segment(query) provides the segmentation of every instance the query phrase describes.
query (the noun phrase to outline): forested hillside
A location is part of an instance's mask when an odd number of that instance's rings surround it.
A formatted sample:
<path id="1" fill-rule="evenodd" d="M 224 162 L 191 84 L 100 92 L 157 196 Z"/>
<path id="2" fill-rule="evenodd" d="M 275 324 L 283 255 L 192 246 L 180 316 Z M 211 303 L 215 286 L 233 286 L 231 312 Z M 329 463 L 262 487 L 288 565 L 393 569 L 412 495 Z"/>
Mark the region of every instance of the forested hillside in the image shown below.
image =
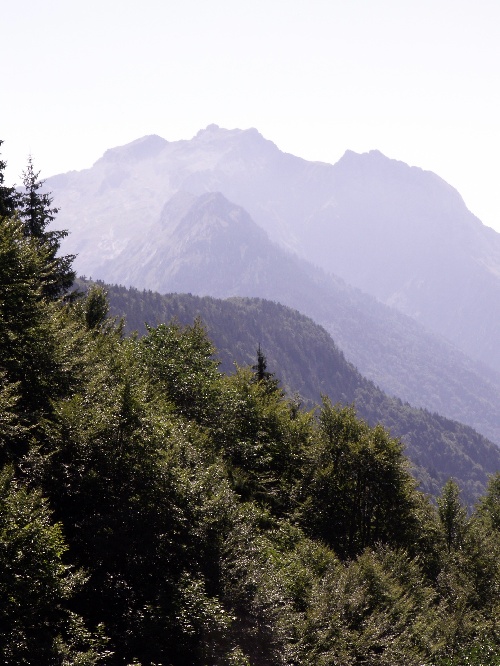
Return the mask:
<path id="1" fill-rule="evenodd" d="M 120 322 L 108 317 L 108 304 L 103 290 L 93 286 L 86 296 L 68 295 L 64 287 L 71 279 L 71 257 L 56 257 L 60 239 L 45 230 L 48 200 L 40 207 L 36 187 L 32 198 L 21 200 L 0 180 L 0 662 L 19 665 L 252 666 L 296 665 L 489 666 L 500 664 L 500 475 L 495 475 L 470 516 L 462 507 L 458 485 L 449 480 L 434 506 L 416 487 L 399 443 L 380 426 L 372 427 L 357 419 L 352 408 L 337 408 L 325 397 L 317 417 L 285 396 L 261 353 L 255 364 L 228 375 L 218 369 L 213 346 L 199 321 L 188 327 L 173 322 L 150 328 L 144 337 L 126 336 Z"/>
<path id="2" fill-rule="evenodd" d="M 255 364 L 258 345 L 262 348 L 267 358 L 269 368 L 277 373 L 288 396 L 297 399 L 308 409 L 321 402 L 321 395 L 328 395 L 334 404 L 354 405 L 358 414 L 372 426 L 381 423 L 405 443 L 405 452 L 412 462 L 414 474 L 426 492 L 437 495 L 448 478 L 454 477 L 461 486 L 464 500 L 470 505 L 485 491 L 488 475 L 500 469 L 500 449 L 470 428 L 429 411 L 415 408 L 387 395 L 365 378 L 347 361 L 330 336 L 323 328 L 298 312 L 277 303 L 260 299 L 236 298 L 225 300 L 181 294 L 162 295 L 115 286 L 106 286 L 112 314 L 124 318 L 126 331 L 146 334 L 145 324 L 155 325 L 175 320 L 184 325 L 191 325 L 200 317 L 216 347 L 221 371 L 232 373 L 236 364 L 242 366 Z"/>
<path id="3" fill-rule="evenodd" d="M 114 259 L 109 258 L 94 277 L 101 277 L 109 282 L 165 293 L 185 293 L 222 298 L 236 296 L 265 298 L 292 307 L 324 326 L 347 357 L 361 372 L 388 393 L 412 404 L 465 423 L 500 446 L 500 377 L 468 358 L 444 340 L 434 336 L 415 321 L 352 287 L 339 278 L 325 273 L 274 244 L 243 209 L 216 193 L 208 193 L 197 197 L 184 193 L 177 194 L 165 205 L 158 220 Z"/>

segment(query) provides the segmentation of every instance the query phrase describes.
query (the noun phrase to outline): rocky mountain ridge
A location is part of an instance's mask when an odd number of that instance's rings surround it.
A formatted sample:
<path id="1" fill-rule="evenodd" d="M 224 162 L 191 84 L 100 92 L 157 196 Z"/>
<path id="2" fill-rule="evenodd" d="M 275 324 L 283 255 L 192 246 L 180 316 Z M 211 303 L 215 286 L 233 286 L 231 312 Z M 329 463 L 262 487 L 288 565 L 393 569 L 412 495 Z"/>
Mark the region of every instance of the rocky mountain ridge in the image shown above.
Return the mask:
<path id="1" fill-rule="evenodd" d="M 57 224 L 71 231 L 64 251 L 79 254 L 75 264 L 80 273 L 110 282 L 163 291 L 183 291 L 212 296 L 257 296 L 282 302 L 306 313 L 327 328 L 348 358 L 362 373 L 393 395 L 454 418 L 460 418 L 496 441 L 500 441 L 497 411 L 500 383 L 496 370 L 496 329 L 500 321 L 496 288 L 498 234 L 486 228 L 467 211 L 458 193 L 435 175 L 390 159 L 375 151 L 361 156 L 348 151 L 336 165 L 308 161 L 284 153 L 254 130 L 226 130 L 211 125 L 189 141 L 169 142 L 153 135 L 109 151 L 88 170 L 66 174 L 46 181 L 61 211 Z M 331 272 L 349 274 L 348 282 L 378 291 L 377 297 L 427 323 L 431 315 L 441 320 L 437 338 L 409 319 L 352 289 L 342 280 L 304 263 L 304 256 Z M 452 347 L 475 348 L 479 365 Z"/>

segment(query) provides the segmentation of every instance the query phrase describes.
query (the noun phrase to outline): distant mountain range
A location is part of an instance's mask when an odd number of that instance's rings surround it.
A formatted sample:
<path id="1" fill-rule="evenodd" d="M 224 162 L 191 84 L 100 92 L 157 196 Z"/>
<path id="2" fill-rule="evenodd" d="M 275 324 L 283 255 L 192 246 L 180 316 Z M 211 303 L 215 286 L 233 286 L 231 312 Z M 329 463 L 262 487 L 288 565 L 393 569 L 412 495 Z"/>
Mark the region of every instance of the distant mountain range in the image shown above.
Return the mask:
<path id="1" fill-rule="evenodd" d="M 322 324 L 357 368 L 390 394 L 471 425 L 499 444 L 500 350 L 497 345 L 500 322 L 500 236 L 482 225 L 465 207 L 459 194 L 435 175 L 389 159 L 376 152 L 360 155 L 349 152 L 335 165 L 309 162 L 284 153 L 254 130 L 224 130 L 211 125 L 189 141 L 168 142 L 154 135 L 108 151 L 91 169 L 52 177 L 46 183 L 61 211 L 56 224 L 71 231 L 63 251 L 79 254 L 75 266 L 80 273 L 112 282 L 165 292 L 175 291 L 214 296 L 259 296 L 292 306 Z M 349 285 L 342 279 L 378 297 L 378 301 Z"/>

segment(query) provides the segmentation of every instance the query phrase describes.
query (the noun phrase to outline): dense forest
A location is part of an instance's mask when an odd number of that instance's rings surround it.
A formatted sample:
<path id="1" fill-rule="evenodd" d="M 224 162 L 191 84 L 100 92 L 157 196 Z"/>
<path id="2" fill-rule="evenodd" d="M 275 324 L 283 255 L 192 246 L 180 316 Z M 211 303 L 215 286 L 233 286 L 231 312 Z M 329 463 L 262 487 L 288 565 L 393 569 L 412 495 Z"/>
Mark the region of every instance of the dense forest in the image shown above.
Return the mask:
<path id="1" fill-rule="evenodd" d="M 125 332 L 146 334 L 146 323 L 154 326 L 174 320 L 184 325 L 192 325 L 196 318 L 200 318 L 216 348 L 221 370 L 232 373 L 236 366 L 252 365 L 255 360 L 256 347 L 260 344 L 264 350 L 271 369 L 278 369 L 282 388 L 293 398 L 309 409 L 320 403 L 322 395 L 328 395 L 332 402 L 355 406 L 357 414 L 373 426 L 381 423 L 395 436 L 403 440 L 406 455 L 410 458 L 414 475 L 425 492 L 436 496 L 448 478 L 453 477 L 461 487 L 463 501 L 471 508 L 486 489 L 488 475 L 500 470 L 500 448 L 469 427 L 428 410 L 415 408 L 397 398 L 389 396 L 364 377 L 345 358 L 325 329 L 297 311 L 278 303 L 256 298 L 238 298 L 220 299 L 189 294 L 160 294 L 149 291 L 99 283 L 107 291 L 111 314 L 125 318 Z M 78 280 L 81 290 L 88 288 L 89 282 Z"/>
<path id="2" fill-rule="evenodd" d="M 500 664 L 500 474 L 494 475 L 470 514 L 462 507 L 459 486 L 450 478 L 434 504 L 415 484 L 400 442 L 383 429 L 358 419 L 352 407 L 336 405 L 325 397 L 317 410 L 307 410 L 285 395 L 278 378 L 268 367 L 265 350 L 257 349 L 254 363 L 227 374 L 219 369 L 216 351 L 200 321 L 187 326 L 174 321 L 149 328 L 144 336 L 126 335 L 121 320 L 109 316 L 106 293 L 96 285 L 82 295 L 67 290 L 72 281 L 71 257 L 58 257 L 60 233 L 47 230 L 55 214 L 32 168 L 26 171 L 24 195 L 4 185 L 0 163 L 0 589 L 0 659 L 5 664 L 177 666 L 360 665 L 451 666 Z"/>

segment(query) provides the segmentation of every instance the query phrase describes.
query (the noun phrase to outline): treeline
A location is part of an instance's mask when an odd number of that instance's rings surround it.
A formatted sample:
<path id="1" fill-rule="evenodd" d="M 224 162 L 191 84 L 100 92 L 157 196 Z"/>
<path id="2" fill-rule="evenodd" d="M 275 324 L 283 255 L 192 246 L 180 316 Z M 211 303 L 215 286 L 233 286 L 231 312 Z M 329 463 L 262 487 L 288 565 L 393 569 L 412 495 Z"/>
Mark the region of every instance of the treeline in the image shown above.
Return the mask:
<path id="1" fill-rule="evenodd" d="M 399 443 L 380 426 L 371 427 L 357 418 L 352 408 L 335 406 L 325 398 L 317 416 L 285 396 L 260 351 L 254 367 L 240 367 L 231 376 L 220 372 L 213 347 L 200 321 L 186 327 L 174 322 L 149 329 L 144 337 L 125 336 L 121 322 L 108 316 L 107 296 L 96 286 L 80 297 L 57 297 L 46 287 L 65 275 L 67 265 L 53 261 L 43 236 L 30 234 L 23 217 L 7 207 L 0 219 L 0 625 L 0 661 L 10 664 L 186 666 L 349 665 L 368 664 L 418 666 L 487 665 L 500 664 L 500 475 L 495 475 L 471 516 L 462 508 L 456 483 L 448 481 L 435 507 L 416 487 Z"/>

